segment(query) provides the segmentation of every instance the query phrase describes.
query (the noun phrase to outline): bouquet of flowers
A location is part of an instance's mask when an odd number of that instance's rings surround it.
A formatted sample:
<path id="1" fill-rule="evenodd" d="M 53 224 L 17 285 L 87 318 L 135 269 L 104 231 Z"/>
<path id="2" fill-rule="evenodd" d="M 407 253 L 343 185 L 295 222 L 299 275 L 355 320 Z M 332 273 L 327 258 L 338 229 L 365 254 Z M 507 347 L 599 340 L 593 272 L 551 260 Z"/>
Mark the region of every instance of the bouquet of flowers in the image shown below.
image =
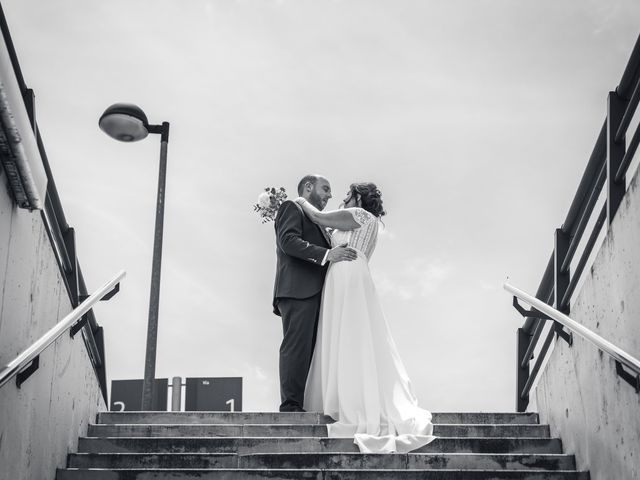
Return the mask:
<path id="1" fill-rule="evenodd" d="M 288 198 L 285 190 L 282 186 L 278 189 L 271 187 L 267 187 L 258 197 L 258 203 L 254 205 L 254 210 L 258 215 L 263 223 L 266 223 L 275 219 L 278 210 L 282 203 Z"/>

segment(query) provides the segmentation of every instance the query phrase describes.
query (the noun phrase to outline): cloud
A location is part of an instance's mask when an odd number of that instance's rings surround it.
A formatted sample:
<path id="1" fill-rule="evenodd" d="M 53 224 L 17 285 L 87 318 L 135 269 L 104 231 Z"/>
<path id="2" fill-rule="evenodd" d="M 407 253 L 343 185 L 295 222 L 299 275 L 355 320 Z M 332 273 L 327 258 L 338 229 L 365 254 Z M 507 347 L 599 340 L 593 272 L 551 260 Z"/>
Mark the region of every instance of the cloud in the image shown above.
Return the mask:
<path id="1" fill-rule="evenodd" d="M 386 240 L 395 240 L 397 236 L 396 234 L 385 227 L 381 228 L 380 228 L 378 232 L 379 238 L 382 238 Z"/>
<path id="2" fill-rule="evenodd" d="M 440 287 L 451 275 L 453 268 L 451 264 L 447 263 L 441 259 L 431 259 L 419 257 L 406 260 L 403 269 L 396 274 L 386 273 L 378 273 L 374 275 L 377 289 L 382 295 L 390 295 L 398 297 L 403 300 L 409 300 L 418 297 L 426 297 L 431 295 L 437 291 Z"/>
<path id="3" fill-rule="evenodd" d="M 407 274 L 409 278 L 414 279 L 419 289 L 421 296 L 426 296 L 435 292 L 443 282 L 449 275 L 451 270 L 451 266 L 438 259 L 434 261 L 426 259 L 417 259 L 411 263 L 407 270 Z"/>
<path id="4" fill-rule="evenodd" d="M 414 297 L 414 293 L 412 289 L 398 283 L 393 280 L 386 274 L 375 274 L 374 279 L 377 290 L 383 295 L 389 295 L 398 297 L 403 300 L 408 300 Z"/>
<path id="5" fill-rule="evenodd" d="M 592 17 L 592 21 L 596 24 L 592 34 L 599 35 L 607 31 L 615 24 L 613 23 L 619 10 L 619 5 L 614 5 L 602 4 L 598 3 L 592 3 L 593 10 Z"/>
<path id="6" fill-rule="evenodd" d="M 254 367 L 255 371 L 255 375 L 258 380 L 263 381 L 267 380 L 271 381 L 271 379 L 264 371 L 260 366 L 256 366 Z"/>

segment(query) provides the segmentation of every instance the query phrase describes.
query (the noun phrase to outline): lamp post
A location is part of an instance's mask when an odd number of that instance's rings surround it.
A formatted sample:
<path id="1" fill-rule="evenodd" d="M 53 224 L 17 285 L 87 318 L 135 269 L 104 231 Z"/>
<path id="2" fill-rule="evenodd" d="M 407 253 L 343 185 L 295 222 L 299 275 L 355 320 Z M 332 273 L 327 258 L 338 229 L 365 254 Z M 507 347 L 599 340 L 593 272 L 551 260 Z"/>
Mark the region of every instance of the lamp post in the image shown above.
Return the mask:
<path id="1" fill-rule="evenodd" d="M 117 140 L 125 142 L 132 142 L 141 140 L 147 137 L 149 133 L 160 134 L 161 140 L 160 161 L 155 224 L 153 256 L 148 321 L 142 401 L 142 411 L 152 411 L 152 404 L 155 374 L 160 284 L 165 195 L 167 158 L 167 153 L 169 133 L 169 122 L 164 122 L 160 125 L 149 125 L 145 114 L 137 105 L 123 103 L 119 103 L 108 107 L 99 119 L 99 127 L 108 135 Z"/>

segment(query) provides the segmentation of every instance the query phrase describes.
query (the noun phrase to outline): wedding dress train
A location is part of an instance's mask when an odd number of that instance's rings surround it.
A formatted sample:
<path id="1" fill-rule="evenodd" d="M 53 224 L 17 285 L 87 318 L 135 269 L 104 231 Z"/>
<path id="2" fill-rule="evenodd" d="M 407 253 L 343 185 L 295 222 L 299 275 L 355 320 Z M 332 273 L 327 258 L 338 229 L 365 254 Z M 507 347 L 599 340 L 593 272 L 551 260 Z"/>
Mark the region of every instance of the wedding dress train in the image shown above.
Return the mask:
<path id="1" fill-rule="evenodd" d="M 351 231 L 333 231 L 332 240 L 333 246 L 346 243 L 359 252 L 355 261 L 331 263 L 325 281 L 315 349 L 306 385 L 304 407 L 308 411 L 322 411 L 337 421 L 327 426 L 329 437 L 353 437 L 361 452 L 373 453 L 410 452 L 434 440 L 431 412 L 419 407 L 409 379 L 392 337 L 381 307 L 369 269 L 368 261 L 375 247 L 378 228 L 378 219 L 364 209 L 349 209 L 362 228 Z"/>

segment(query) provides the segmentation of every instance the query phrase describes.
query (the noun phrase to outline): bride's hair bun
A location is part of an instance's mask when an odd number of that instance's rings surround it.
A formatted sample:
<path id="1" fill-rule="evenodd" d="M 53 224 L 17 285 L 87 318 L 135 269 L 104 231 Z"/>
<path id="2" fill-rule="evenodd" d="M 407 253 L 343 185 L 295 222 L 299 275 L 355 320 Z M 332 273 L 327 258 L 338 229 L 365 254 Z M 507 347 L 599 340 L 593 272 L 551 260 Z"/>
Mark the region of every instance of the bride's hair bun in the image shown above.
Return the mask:
<path id="1" fill-rule="evenodd" d="M 360 183 L 355 183 L 351 184 L 350 189 L 354 194 L 360 195 L 363 208 L 377 217 L 381 217 L 387 214 L 383 207 L 383 202 L 381 196 L 381 192 L 375 184 L 370 182 L 362 182 Z"/>

